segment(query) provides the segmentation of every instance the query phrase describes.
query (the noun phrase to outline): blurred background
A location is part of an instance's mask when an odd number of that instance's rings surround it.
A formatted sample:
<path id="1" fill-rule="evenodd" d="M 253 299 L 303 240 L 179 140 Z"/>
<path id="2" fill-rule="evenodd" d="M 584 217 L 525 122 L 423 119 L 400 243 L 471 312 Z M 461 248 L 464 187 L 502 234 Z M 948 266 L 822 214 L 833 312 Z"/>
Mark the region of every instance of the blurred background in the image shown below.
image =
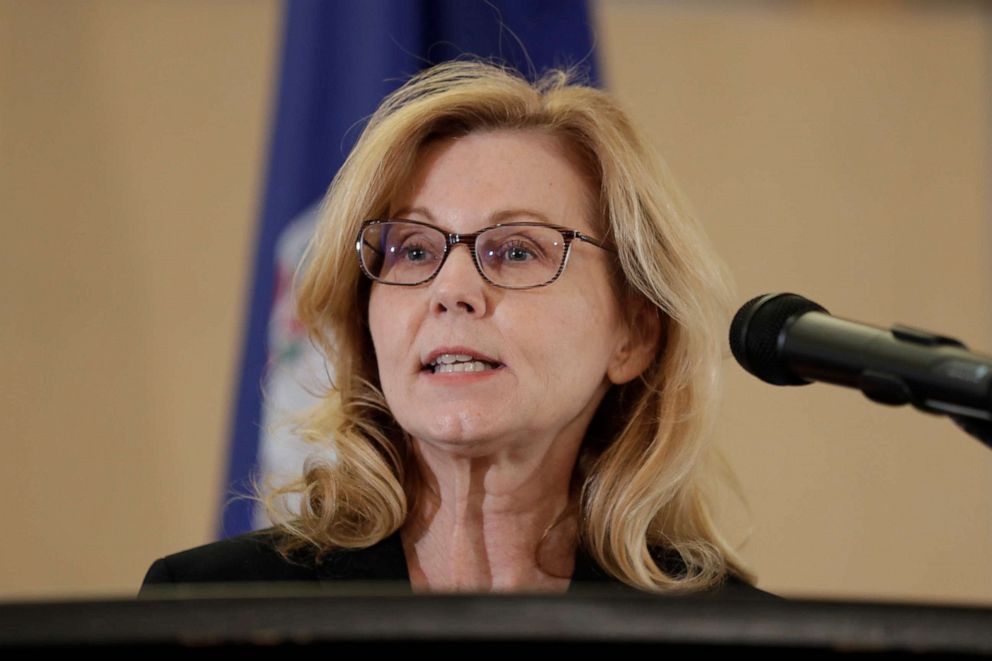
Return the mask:
<path id="1" fill-rule="evenodd" d="M 7 532 L 0 553 L 0 600 L 134 594 L 153 559 L 218 537 L 279 73 L 285 7 L 280 0 L 198 2 L 177 0 L 0 0 L 0 352 L 1 509 Z M 740 303 L 762 292 L 792 290 L 825 305 L 835 315 L 884 326 L 899 322 L 951 335 L 986 353 L 992 352 L 992 113 L 992 4 L 954 1 L 668 1 L 598 0 L 589 5 L 601 83 L 617 95 L 666 159 L 736 279 Z M 744 373 L 728 355 L 726 397 L 718 440 L 739 477 L 749 508 L 728 501 L 723 516 L 764 589 L 788 596 L 992 605 L 992 453 L 942 418 L 871 404 L 855 391 L 824 386 L 773 389 Z"/>

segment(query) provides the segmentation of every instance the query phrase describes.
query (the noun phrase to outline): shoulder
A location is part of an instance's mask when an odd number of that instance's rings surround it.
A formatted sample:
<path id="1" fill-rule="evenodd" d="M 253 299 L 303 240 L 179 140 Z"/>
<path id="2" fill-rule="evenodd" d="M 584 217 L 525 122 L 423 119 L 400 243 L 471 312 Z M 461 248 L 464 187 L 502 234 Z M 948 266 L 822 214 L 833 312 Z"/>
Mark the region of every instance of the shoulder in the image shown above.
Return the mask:
<path id="1" fill-rule="evenodd" d="M 782 597 L 760 589 L 732 571 L 728 571 L 721 582 L 709 589 L 689 594 L 691 597 L 710 600 L 745 601 L 765 600 L 776 601 L 783 601 Z M 656 547 L 652 547 L 651 552 L 662 567 L 668 572 L 674 575 L 686 575 L 687 567 L 681 556 L 675 550 Z"/>
<path id="2" fill-rule="evenodd" d="M 285 581 L 316 580 L 316 573 L 312 557 L 303 553 L 289 561 L 277 550 L 276 545 L 282 534 L 273 528 L 250 533 L 203 545 L 157 559 L 148 570 L 142 585 L 142 593 L 148 585 L 176 583 L 212 583 L 254 581 Z"/>
<path id="3" fill-rule="evenodd" d="M 671 594 L 666 596 L 674 596 L 698 599 L 736 601 L 775 600 L 782 601 L 783 598 L 760 589 L 733 573 L 727 573 L 719 584 L 709 589 L 697 592 Z M 569 591 L 573 592 L 584 588 L 588 582 L 593 589 L 617 589 L 623 591 L 642 591 L 607 574 L 592 558 L 581 544 L 577 552 L 575 572 Z M 649 550 L 657 564 L 668 574 L 674 576 L 684 576 L 688 570 L 681 556 L 673 549 L 652 545 Z"/>

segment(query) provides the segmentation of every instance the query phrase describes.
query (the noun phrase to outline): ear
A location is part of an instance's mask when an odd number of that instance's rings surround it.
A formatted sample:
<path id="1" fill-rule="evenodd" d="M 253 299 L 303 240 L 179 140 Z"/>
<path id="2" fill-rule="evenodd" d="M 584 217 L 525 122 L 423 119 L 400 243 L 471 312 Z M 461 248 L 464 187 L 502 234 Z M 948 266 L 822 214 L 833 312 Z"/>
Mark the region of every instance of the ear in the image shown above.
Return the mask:
<path id="1" fill-rule="evenodd" d="M 665 321 L 660 310 L 648 302 L 642 301 L 637 304 L 638 308 L 631 321 L 626 321 L 607 370 L 607 376 L 611 383 L 618 385 L 626 383 L 641 375 L 654 360 L 664 337 Z"/>

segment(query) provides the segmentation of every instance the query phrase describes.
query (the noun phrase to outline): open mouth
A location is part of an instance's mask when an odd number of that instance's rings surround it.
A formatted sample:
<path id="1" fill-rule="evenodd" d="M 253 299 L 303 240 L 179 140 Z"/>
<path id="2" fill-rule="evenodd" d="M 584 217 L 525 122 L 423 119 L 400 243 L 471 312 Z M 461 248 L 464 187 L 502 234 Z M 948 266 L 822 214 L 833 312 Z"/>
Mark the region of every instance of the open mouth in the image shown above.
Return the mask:
<path id="1" fill-rule="evenodd" d="M 434 374 L 482 372 L 502 368 L 502 363 L 489 362 L 467 354 L 454 354 L 447 353 L 439 355 L 423 367 L 423 371 Z"/>

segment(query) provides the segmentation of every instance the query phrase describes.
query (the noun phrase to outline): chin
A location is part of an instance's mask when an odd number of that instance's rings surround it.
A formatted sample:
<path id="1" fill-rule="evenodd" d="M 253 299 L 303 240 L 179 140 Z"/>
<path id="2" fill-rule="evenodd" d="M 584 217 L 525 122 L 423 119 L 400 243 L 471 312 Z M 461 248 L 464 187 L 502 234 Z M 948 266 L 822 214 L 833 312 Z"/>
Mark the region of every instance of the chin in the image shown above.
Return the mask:
<path id="1" fill-rule="evenodd" d="M 405 428 L 410 430 L 411 435 L 423 442 L 438 446 L 447 446 L 451 448 L 481 453 L 495 441 L 500 438 L 499 430 L 494 429 L 490 421 L 460 412 L 435 417 L 429 424 L 414 424 Z"/>

